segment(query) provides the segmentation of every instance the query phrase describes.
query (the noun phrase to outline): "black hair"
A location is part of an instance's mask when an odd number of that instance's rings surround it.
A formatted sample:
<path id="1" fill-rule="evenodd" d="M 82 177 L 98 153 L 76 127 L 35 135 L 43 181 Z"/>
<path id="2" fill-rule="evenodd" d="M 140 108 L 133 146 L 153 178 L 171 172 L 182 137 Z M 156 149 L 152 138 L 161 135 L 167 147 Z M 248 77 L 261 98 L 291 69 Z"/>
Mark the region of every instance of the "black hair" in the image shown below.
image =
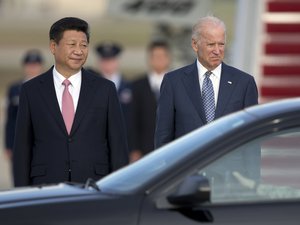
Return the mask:
<path id="1" fill-rule="evenodd" d="M 66 17 L 59 20 L 52 25 L 49 32 L 49 36 L 50 40 L 54 40 L 57 44 L 62 39 L 63 35 L 63 33 L 67 30 L 73 30 L 80 31 L 86 34 L 87 40 L 89 44 L 90 33 L 89 35 L 89 26 L 87 22 L 81 19 L 73 17 Z"/>
<path id="2" fill-rule="evenodd" d="M 162 40 L 156 40 L 151 42 L 150 41 L 150 45 L 149 43 L 147 50 L 148 48 L 149 53 L 150 52 L 155 48 L 163 48 L 167 50 L 168 51 L 170 51 L 170 47 L 168 43 L 166 41 Z"/>

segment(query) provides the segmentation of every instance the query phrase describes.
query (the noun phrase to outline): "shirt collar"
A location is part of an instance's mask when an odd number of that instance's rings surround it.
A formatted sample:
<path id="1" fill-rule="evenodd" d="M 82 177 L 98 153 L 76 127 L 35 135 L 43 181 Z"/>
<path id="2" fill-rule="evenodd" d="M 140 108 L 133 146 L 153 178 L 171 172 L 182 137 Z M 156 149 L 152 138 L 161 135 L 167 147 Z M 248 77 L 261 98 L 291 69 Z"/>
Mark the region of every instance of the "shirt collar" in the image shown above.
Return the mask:
<path id="1" fill-rule="evenodd" d="M 150 83 L 153 89 L 154 88 L 159 89 L 163 79 L 165 73 L 163 73 L 159 74 L 153 71 L 149 73 L 148 76 Z"/>
<path id="2" fill-rule="evenodd" d="M 104 75 L 105 78 L 111 81 L 115 84 L 115 85 L 118 90 L 121 83 L 121 75 L 119 73 L 115 73 L 109 76 L 106 76 Z"/>
<path id="3" fill-rule="evenodd" d="M 81 77 L 82 74 L 81 69 L 80 71 L 70 76 L 68 79 L 71 83 L 71 85 L 75 88 L 76 88 L 80 85 Z M 66 78 L 56 70 L 55 66 L 53 69 L 54 81 L 55 83 L 58 87 L 62 85 L 63 82 Z"/>
<path id="4" fill-rule="evenodd" d="M 200 77 L 203 77 L 208 70 L 200 63 L 198 59 L 197 60 L 197 65 L 198 73 Z M 218 77 L 216 78 L 220 78 L 221 74 L 222 67 L 222 63 L 219 64 L 221 65 L 218 65 L 215 69 L 211 71 L 213 76 Z"/>

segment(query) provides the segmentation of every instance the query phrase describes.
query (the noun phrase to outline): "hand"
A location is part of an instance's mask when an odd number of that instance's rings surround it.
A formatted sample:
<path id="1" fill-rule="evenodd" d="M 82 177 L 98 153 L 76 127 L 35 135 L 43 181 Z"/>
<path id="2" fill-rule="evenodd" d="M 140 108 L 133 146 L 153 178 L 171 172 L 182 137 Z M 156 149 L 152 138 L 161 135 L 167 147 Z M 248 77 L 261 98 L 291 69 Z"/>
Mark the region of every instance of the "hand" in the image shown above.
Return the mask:
<path id="1" fill-rule="evenodd" d="M 140 159 L 141 157 L 142 159 L 142 155 L 141 151 L 137 150 L 133 150 L 132 152 L 131 150 L 130 157 L 130 163 L 132 163 Z"/>
<path id="2" fill-rule="evenodd" d="M 5 158 L 8 160 L 12 160 L 12 149 L 6 149 L 5 152 Z"/>

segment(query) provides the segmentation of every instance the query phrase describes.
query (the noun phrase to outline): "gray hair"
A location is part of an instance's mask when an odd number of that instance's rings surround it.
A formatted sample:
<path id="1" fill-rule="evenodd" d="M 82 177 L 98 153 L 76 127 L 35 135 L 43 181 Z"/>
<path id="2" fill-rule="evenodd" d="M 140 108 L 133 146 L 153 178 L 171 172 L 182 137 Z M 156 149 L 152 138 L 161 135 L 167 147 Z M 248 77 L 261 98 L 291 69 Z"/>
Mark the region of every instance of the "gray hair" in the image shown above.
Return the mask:
<path id="1" fill-rule="evenodd" d="M 211 24 L 216 26 L 220 26 L 224 29 L 225 35 L 225 40 L 226 38 L 226 26 L 224 22 L 218 18 L 214 16 L 207 16 L 199 19 L 198 20 L 193 26 L 192 29 L 192 40 L 196 40 L 196 41 L 200 40 L 202 33 L 203 27 L 207 25 L 207 24 Z"/>

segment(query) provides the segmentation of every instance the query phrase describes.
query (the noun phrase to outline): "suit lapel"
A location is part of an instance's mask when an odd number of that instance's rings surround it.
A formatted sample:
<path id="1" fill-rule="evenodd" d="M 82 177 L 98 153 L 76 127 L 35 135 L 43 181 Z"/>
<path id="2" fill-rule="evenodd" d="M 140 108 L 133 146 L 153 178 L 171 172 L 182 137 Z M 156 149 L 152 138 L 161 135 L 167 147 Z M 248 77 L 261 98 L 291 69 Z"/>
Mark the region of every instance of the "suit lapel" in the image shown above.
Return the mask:
<path id="1" fill-rule="evenodd" d="M 220 83 L 218 97 L 217 105 L 215 114 L 215 118 L 218 118 L 222 116 L 222 114 L 226 107 L 236 85 L 237 85 L 237 81 L 235 77 L 230 74 L 228 70 L 227 65 L 223 63 L 222 66 L 221 78 Z"/>
<path id="2" fill-rule="evenodd" d="M 205 115 L 203 107 L 201 95 L 200 88 L 198 73 L 197 66 L 195 62 L 190 68 L 185 71 L 186 75 L 182 77 L 186 90 L 186 91 L 194 106 L 200 117 L 205 124 L 206 122 Z"/>
<path id="3" fill-rule="evenodd" d="M 94 91 L 95 86 L 93 80 L 94 82 L 95 77 L 91 76 L 83 69 L 82 70 L 82 80 L 80 94 L 76 111 L 74 120 L 71 131 L 71 135 L 76 131 L 79 125 L 81 120 L 83 117 L 85 113 L 88 108 L 88 106 L 92 99 L 92 93 L 94 93 L 95 89 Z"/>
<path id="4" fill-rule="evenodd" d="M 49 70 L 48 70 L 40 81 L 41 86 L 40 87 L 40 91 L 42 96 L 48 107 L 49 111 L 53 116 L 57 122 L 60 128 L 66 132 L 67 134 L 67 132 L 62 115 L 59 106 L 55 90 L 53 76 L 53 67 Z"/>
<path id="5" fill-rule="evenodd" d="M 144 91 L 148 96 L 148 100 L 147 104 L 149 104 L 154 108 L 158 107 L 157 106 L 157 97 L 155 92 L 154 94 L 154 91 L 151 86 L 148 76 L 146 78 L 145 76 L 144 85 L 144 89 L 145 87 Z"/>

